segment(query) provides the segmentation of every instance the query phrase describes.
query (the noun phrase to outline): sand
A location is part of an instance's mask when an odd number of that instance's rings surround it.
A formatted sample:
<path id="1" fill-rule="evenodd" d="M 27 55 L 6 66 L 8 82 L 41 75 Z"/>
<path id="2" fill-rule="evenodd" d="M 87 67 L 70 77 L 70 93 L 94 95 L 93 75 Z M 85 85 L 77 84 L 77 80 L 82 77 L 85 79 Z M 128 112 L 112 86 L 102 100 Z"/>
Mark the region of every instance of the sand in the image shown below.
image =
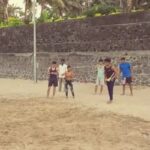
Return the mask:
<path id="1" fill-rule="evenodd" d="M 134 96 L 129 96 L 127 89 L 127 95 L 123 96 L 120 95 L 121 91 L 121 87 L 119 86 L 115 87 L 115 96 L 114 103 L 110 105 L 106 104 L 108 97 L 106 87 L 103 94 L 104 95 L 94 95 L 93 92 L 94 85 L 87 83 L 75 83 L 75 88 L 76 98 L 65 99 L 64 93 L 57 93 L 56 97 L 47 99 L 45 98 L 47 86 L 47 81 L 41 81 L 36 84 L 29 80 L 9 79 L 0 79 L 0 150 L 150 150 L 150 88 L 146 87 L 138 87 L 134 88 Z"/>

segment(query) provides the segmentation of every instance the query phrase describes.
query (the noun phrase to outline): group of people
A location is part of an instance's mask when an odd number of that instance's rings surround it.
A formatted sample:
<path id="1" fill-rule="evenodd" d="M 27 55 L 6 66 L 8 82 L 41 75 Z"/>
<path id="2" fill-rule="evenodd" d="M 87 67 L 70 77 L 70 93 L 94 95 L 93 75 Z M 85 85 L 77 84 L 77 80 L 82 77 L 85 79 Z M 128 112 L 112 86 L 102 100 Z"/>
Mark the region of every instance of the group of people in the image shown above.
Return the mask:
<path id="1" fill-rule="evenodd" d="M 108 103 L 112 103 L 113 99 L 113 91 L 116 79 L 120 77 L 121 74 L 122 83 L 123 87 L 122 91 L 122 95 L 125 95 L 125 90 L 127 83 L 129 86 L 130 90 L 130 94 L 133 95 L 132 80 L 133 79 L 132 74 L 132 67 L 130 63 L 126 61 L 125 57 L 122 57 L 119 66 L 117 67 L 112 64 L 111 58 L 107 58 L 103 60 L 104 59 L 99 59 L 98 63 L 96 66 L 97 75 L 96 77 L 95 94 L 97 94 L 98 88 L 99 86 L 100 88 L 100 94 L 102 94 L 105 83 L 107 86 L 109 96 L 109 100 Z M 65 93 L 67 99 L 68 97 L 68 91 L 70 86 L 71 95 L 72 93 L 73 98 L 75 97 L 73 85 L 74 75 L 74 73 L 71 66 L 69 65 L 67 66 L 64 59 L 62 59 L 60 65 L 57 65 L 57 62 L 53 61 L 52 64 L 48 69 L 48 73 L 49 77 L 48 84 L 47 97 L 49 97 L 51 87 L 53 87 L 53 96 L 55 96 L 56 91 L 56 87 L 59 86 L 59 90 L 61 93 L 62 89 L 62 85 L 64 87 L 63 90 Z"/>
<path id="2" fill-rule="evenodd" d="M 99 61 L 96 67 L 97 69 L 97 75 L 95 89 L 95 93 L 96 95 L 99 85 L 100 87 L 100 93 L 102 94 L 105 83 L 107 86 L 109 95 L 109 99 L 108 103 L 111 103 L 113 100 L 113 91 L 115 82 L 120 76 L 121 74 L 122 87 L 123 85 L 122 95 L 125 95 L 125 89 L 127 84 L 129 85 L 130 91 L 130 95 L 133 95 L 132 81 L 133 79 L 133 72 L 132 67 L 130 63 L 126 61 L 125 57 L 123 57 L 119 60 L 121 61 L 118 67 L 115 67 L 112 63 L 110 58 L 107 58 L 103 60 L 101 59 L 99 59 Z"/>
<path id="3" fill-rule="evenodd" d="M 53 88 L 53 97 L 54 97 L 56 92 L 56 88 L 59 84 L 59 92 L 63 91 L 61 90 L 65 91 L 66 97 L 67 98 L 68 98 L 68 94 L 69 86 L 72 94 L 72 97 L 75 98 L 74 90 L 73 88 L 73 84 L 74 74 L 72 69 L 70 65 L 67 66 L 64 59 L 62 59 L 60 65 L 58 65 L 56 61 L 53 61 L 51 66 L 48 69 L 48 77 L 49 75 L 48 84 L 47 97 L 49 97 L 51 89 L 52 86 Z"/>

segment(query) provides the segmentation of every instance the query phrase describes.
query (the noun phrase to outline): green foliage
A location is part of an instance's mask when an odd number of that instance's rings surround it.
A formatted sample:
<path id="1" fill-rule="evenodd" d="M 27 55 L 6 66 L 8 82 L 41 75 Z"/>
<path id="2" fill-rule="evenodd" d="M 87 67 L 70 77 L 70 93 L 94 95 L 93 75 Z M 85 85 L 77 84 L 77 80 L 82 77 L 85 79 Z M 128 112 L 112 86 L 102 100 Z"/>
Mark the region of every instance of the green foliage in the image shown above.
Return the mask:
<path id="1" fill-rule="evenodd" d="M 21 19 L 13 17 L 9 17 L 11 18 L 7 18 L 9 19 L 5 22 L 0 22 L 0 28 L 9 27 L 14 27 L 18 26 L 23 25 L 23 21 Z"/>
<path id="2" fill-rule="evenodd" d="M 98 4 L 97 6 L 97 4 L 95 5 L 86 11 L 85 14 L 87 17 L 91 17 L 104 15 L 108 15 L 112 13 L 116 13 L 117 12 L 117 8 L 115 6 L 111 5 L 107 5 L 103 4 L 105 5 Z"/>
<path id="3" fill-rule="evenodd" d="M 99 5 L 97 8 L 97 13 L 99 13 L 103 15 L 108 15 L 112 13 L 116 12 L 116 7 L 109 5 Z"/>
<path id="4" fill-rule="evenodd" d="M 0 28 L 8 27 L 7 24 L 1 21 L 0 24 Z"/>
<path id="5" fill-rule="evenodd" d="M 65 20 L 66 19 L 64 19 L 61 17 L 53 21 L 56 22 L 61 22 Z"/>
<path id="6" fill-rule="evenodd" d="M 38 18 L 37 22 L 40 23 L 53 22 L 55 22 L 56 20 L 56 22 L 64 20 L 65 18 L 58 16 L 58 14 L 53 10 L 44 10 L 41 15 L 40 18 Z"/>
<path id="7" fill-rule="evenodd" d="M 71 17 L 66 18 L 66 20 L 78 20 L 85 19 L 87 17 L 85 16 L 81 15 L 83 16 Z"/>
<path id="8" fill-rule="evenodd" d="M 96 7 L 93 7 L 89 9 L 83 14 L 86 15 L 88 17 L 94 17 L 97 12 Z"/>
<path id="9" fill-rule="evenodd" d="M 46 10 L 44 10 L 41 15 L 39 19 L 38 18 L 38 22 L 42 23 L 45 22 L 49 22 L 50 20 L 50 13 Z"/>
<path id="10" fill-rule="evenodd" d="M 10 26 L 18 26 L 23 25 L 23 23 L 21 19 L 13 17 L 12 17 L 8 18 L 8 20 L 7 25 Z"/>

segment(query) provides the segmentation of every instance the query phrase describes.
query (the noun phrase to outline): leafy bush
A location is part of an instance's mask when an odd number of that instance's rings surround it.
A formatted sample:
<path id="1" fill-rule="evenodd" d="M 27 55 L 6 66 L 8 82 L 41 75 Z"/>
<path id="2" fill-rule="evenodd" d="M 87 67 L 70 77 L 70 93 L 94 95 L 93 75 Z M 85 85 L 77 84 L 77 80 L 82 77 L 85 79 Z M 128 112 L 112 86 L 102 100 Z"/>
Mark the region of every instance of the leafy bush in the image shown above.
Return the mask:
<path id="1" fill-rule="evenodd" d="M 0 22 L 0 28 L 8 27 L 8 25 L 6 23 L 2 22 Z"/>
<path id="2" fill-rule="evenodd" d="M 49 12 L 46 10 L 44 10 L 41 15 L 39 19 L 38 18 L 38 22 L 42 23 L 45 22 L 51 22 L 52 21 L 51 17 L 52 19 L 50 12 Z"/>
<path id="3" fill-rule="evenodd" d="M 66 19 L 64 19 L 61 17 L 53 21 L 56 22 L 61 22 L 65 20 Z"/>
<path id="4" fill-rule="evenodd" d="M 99 5 L 97 9 L 97 13 L 99 13 L 103 15 L 108 15 L 112 13 L 116 12 L 116 7 L 109 5 Z"/>
<path id="5" fill-rule="evenodd" d="M 84 14 L 88 17 L 94 17 L 97 12 L 96 7 L 91 7 L 93 8 L 88 9 Z"/>
<path id="6" fill-rule="evenodd" d="M 8 20 L 6 24 L 8 25 L 6 26 L 18 26 L 23 25 L 23 23 L 21 19 L 13 17 L 9 17 L 11 18 L 8 18 Z"/>
<path id="7" fill-rule="evenodd" d="M 87 17 L 91 17 L 103 15 L 109 15 L 109 14 L 117 12 L 117 8 L 115 6 L 109 5 L 104 5 L 98 4 L 100 5 L 95 5 L 86 11 L 85 14 Z"/>

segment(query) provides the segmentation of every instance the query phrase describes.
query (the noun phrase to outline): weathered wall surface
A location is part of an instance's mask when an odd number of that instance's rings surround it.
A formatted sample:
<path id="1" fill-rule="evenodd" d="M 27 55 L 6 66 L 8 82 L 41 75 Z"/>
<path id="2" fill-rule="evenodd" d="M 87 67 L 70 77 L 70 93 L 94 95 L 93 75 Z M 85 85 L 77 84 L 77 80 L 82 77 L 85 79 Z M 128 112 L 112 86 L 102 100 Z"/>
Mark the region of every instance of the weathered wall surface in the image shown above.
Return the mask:
<path id="1" fill-rule="evenodd" d="M 52 60 L 56 60 L 58 63 L 61 58 L 65 58 L 68 64 L 72 65 L 75 71 L 77 81 L 89 82 L 94 82 L 96 77 L 95 72 L 95 65 L 99 58 L 112 57 L 113 63 L 117 65 L 119 62 L 119 58 L 126 53 L 129 54 L 126 56 L 133 65 L 134 69 L 135 84 L 150 85 L 150 77 L 149 79 L 150 71 L 150 13 L 146 12 L 141 13 L 131 14 L 126 14 L 114 16 L 109 16 L 93 18 L 84 20 L 74 21 L 73 20 L 60 23 L 46 24 L 42 24 L 38 25 L 37 30 L 37 47 L 38 55 L 37 59 L 39 65 L 38 72 L 38 79 L 47 79 L 47 69 L 50 64 Z M 0 77 L 22 78 L 29 79 L 33 79 L 33 58 L 32 54 L 33 50 L 33 30 L 31 26 L 26 27 L 18 27 L 14 28 L 0 29 Z"/>
<path id="2" fill-rule="evenodd" d="M 144 13 L 126 14 L 122 15 L 110 16 L 99 17 L 83 20 L 73 20 L 60 23 L 45 24 L 41 24 L 37 26 L 37 48 L 38 52 L 74 52 L 78 51 L 83 52 L 87 52 L 95 51 L 93 52 L 106 51 L 112 51 L 117 50 L 115 51 L 129 50 L 127 51 L 136 50 L 134 51 L 141 50 L 150 50 L 150 12 L 142 12 Z M 27 26 L 29 27 L 23 26 L 25 27 L 20 27 L 4 29 L 0 29 L 0 52 L 3 53 L 13 52 L 18 53 L 33 52 L 33 31 L 32 26 Z"/>
<path id="3" fill-rule="evenodd" d="M 95 66 L 99 58 L 103 58 L 107 57 L 111 55 L 113 62 L 113 64 L 118 65 L 120 57 L 124 55 L 126 53 L 126 58 L 132 63 L 134 71 L 134 75 L 135 79 L 134 83 L 137 85 L 146 85 L 150 86 L 150 77 L 149 79 L 150 71 L 150 52 L 146 50 L 144 54 L 142 51 L 136 52 L 132 51 L 132 52 L 112 52 L 108 53 L 104 52 L 97 52 L 85 53 L 81 52 L 71 53 L 59 53 L 61 54 L 55 53 L 52 54 L 48 53 L 42 53 L 38 54 L 37 61 L 38 59 L 38 79 L 43 80 L 47 79 L 47 69 L 49 65 L 50 65 L 52 60 L 57 60 L 55 61 L 60 62 L 61 57 L 66 59 L 66 63 L 72 65 L 76 75 L 76 81 L 87 82 L 95 82 L 96 74 L 95 70 Z M 32 54 L 28 53 L 29 54 L 6 54 L 0 55 L 0 77 L 20 78 L 31 79 L 33 78 L 33 59 Z"/>

